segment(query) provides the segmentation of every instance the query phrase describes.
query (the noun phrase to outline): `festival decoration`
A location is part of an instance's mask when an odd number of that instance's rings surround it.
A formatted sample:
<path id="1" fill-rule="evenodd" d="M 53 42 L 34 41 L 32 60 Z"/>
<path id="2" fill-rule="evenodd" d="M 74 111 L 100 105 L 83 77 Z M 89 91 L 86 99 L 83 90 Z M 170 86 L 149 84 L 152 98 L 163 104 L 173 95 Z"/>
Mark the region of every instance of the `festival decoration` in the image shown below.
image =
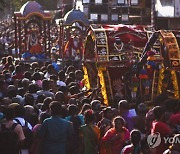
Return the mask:
<path id="1" fill-rule="evenodd" d="M 16 52 L 16 57 L 22 58 L 25 60 L 40 60 L 48 58 L 48 57 L 50 53 L 51 46 L 50 29 L 50 24 L 52 20 L 52 16 L 50 12 L 48 11 L 43 10 L 42 6 L 37 2 L 35 1 L 27 1 L 21 8 L 19 12 L 14 12 L 14 16 L 15 36 L 15 50 L 20 52 Z"/>
<path id="2" fill-rule="evenodd" d="M 174 90 L 174 96 L 177 100 L 180 96 L 179 95 L 179 89 L 178 85 L 177 78 L 175 70 L 171 70 L 171 77 Z"/>
<path id="3" fill-rule="evenodd" d="M 159 76 L 158 85 L 158 89 L 157 93 L 158 95 L 162 93 L 162 86 L 163 82 L 162 82 L 164 78 L 164 73 L 165 69 L 163 66 L 159 71 Z"/>
<path id="4" fill-rule="evenodd" d="M 83 42 L 81 38 L 79 37 L 81 36 L 78 36 L 74 35 L 76 36 L 71 36 L 67 42 L 65 46 L 65 50 L 63 51 L 65 51 L 64 56 L 66 58 L 71 58 L 76 60 L 81 59 L 82 55 L 83 46 Z"/>
<path id="5" fill-rule="evenodd" d="M 39 30 L 36 28 L 31 28 L 28 33 L 29 33 L 28 36 L 27 51 L 28 49 L 30 53 L 33 54 L 37 54 L 42 53 L 42 49 L 43 50 L 40 42 L 41 38 Z"/>
<path id="6" fill-rule="evenodd" d="M 87 69 L 84 65 L 83 67 L 84 77 L 83 82 L 85 86 L 87 89 L 88 90 L 91 88 L 88 75 Z"/>
<path id="7" fill-rule="evenodd" d="M 154 70 L 158 68 L 158 66 L 155 61 L 156 59 L 154 55 L 156 54 L 152 51 L 148 51 L 147 54 L 148 58 L 147 56 L 147 70 L 148 76 L 151 80 L 153 77 Z"/>
<path id="8" fill-rule="evenodd" d="M 130 67 L 138 61 L 141 56 L 144 47 L 147 41 L 147 37 L 146 32 L 142 26 L 128 25 L 111 25 L 91 24 L 87 32 L 87 35 L 85 45 L 83 58 L 85 65 L 88 65 L 87 69 L 88 73 L 89 80 L 91 84 L 92 88 L 94 88 L 92 84 L 93 84 L 93 80 L 94 76 L 90 73 L 93 67 L 97 62 L 98 66 L 97 67 L 98 75 L 100 78 L 100 83 L 102 87 L 101 92 L 106 103 L 106 104 L 110 104 L 115 97 L 116 96 L 124 98 L 128 97 L 130 101 L 132 99 L 131 94 L 131 89 L 136 94 L 138 90 L 139 84 L 136 86 L 133 85 L 133 87 L 126 85 L 124 80 L 120 81 L 124 75 L 128 72 Z M 103 68 L 104 70 L 99 69 Z"/>
<path id="9" fill-rule="evenodd" d="M 136 98 L 137 90 L 138 92 L 139 83 L 139 79 L 136 75 L 136 74 L 132 77 L 131 82 L 132 80 L 131 85 L 131 93 L 132 99 L 135 99 Z"/>
<path id="10" fill-rule="evenodd" d="M 108 105 L 108 99 L 106 91 L 106 86 L 104 78 L 103 71 L 105 71 L 105 67 L 99 67 L 98 70 L 98 75 L 100 80 L 101 90 L 102 95 L 104 99 L 104 104 Z"/>
<path id="11" fill-rule="evenodd" d="M 180 53 L 178 41 L 179 31 L 160 30 L 155 32 L 154 32 L 151 36 L 144 49 L 144 51 L 141 58 L 139 68 L 141 69 L 142 66 L 146 64 L 147 68 L 148 76 L 152 84 L 151 98 L 152 100 L 157 96 L 163 92 L 166 92 L 168 96 L 177 99 L 180 97 L 179 94 L 179 84 L 178 75 L 180 63 Z M 140 79 L 141 78 L 145 77 L 143 75 L 145 71 L 144 69 L 139 75 Z M 155 51 L 155 53 L 152 52 Z M 154 51 L 149 51 L 152 50 Z"/>
<path id="12" fill-rule="evenodd" d="M 141 80 L 144 79 L 148 79 L 147 71 L 144 67 L 143 69 L 141 69 L 139 73 L 139 77 Z"/>

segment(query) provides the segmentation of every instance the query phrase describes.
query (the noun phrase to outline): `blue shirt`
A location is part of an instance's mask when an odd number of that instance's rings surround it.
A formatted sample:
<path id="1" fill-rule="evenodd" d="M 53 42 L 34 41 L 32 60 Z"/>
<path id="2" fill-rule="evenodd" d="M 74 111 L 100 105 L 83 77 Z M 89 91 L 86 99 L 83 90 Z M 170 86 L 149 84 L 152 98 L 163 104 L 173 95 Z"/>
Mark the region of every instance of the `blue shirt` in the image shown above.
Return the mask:
<path id="1" fill-rule="evenodd" d="M 80 115 L 78 115 L 80 122 L 81 120 L 81 125 L 85 125 L 84 117 L 81 113 Z M 71 117 L 73 116 L 69 116 L 65 118 L 65 120 L 70 121 L 71 121 Z"/>
<path id="2" fill-rule="evenodd" d="M 55 116 L 53 117 L 47 118 L 43 123 L 41 127 L 39 132 L 39 136 L 42 137 L 43 141 L 42 152 L 44 154 L 65 154 L 66 152 L 66 144 L 72 139 L 73 133 L 73 127 L 72 123 L 65 120 L 57 116 Z"/>

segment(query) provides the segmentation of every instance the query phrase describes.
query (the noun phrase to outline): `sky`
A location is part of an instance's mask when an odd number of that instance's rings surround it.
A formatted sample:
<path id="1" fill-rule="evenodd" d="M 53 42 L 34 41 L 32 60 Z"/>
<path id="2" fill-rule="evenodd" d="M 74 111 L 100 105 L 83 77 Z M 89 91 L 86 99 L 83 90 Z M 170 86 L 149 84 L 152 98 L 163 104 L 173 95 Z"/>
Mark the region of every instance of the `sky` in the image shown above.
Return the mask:
<path id="1" fill-rule="evenodd" d="M 83 11 L 83 7 L 82 2 L 81 0 L 77 0 L 77 5 L 76 3 L 77 8 L 80 7 L 80 10 Z"/>

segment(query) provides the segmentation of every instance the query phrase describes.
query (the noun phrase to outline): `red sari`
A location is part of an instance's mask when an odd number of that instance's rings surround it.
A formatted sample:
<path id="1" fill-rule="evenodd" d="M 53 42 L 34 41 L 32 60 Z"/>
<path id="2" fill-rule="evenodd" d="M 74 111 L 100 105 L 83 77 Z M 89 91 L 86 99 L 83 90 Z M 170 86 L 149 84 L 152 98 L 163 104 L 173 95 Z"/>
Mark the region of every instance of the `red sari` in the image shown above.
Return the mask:
<path id="1" fill-rule="evenodd" d="M 100 154 L 120 154 L 121 151 L 124 146 L 126 141 L 129 140 L 130 134 L 128 130 L 129 129 L 127 129 L 124 127 L 123 127 L 121 132 L 120 133 L 115 130 L 115 128 L 112 128 L 108 130 L 102 139 L 101 149 L 100 152 L 101 150 Z M 120 138 L 116 140 L 111 144 L 107 144 L 109 143 L 106 141 L 110 141 L 115 135 L 119 134 L 120 134 Z"/>

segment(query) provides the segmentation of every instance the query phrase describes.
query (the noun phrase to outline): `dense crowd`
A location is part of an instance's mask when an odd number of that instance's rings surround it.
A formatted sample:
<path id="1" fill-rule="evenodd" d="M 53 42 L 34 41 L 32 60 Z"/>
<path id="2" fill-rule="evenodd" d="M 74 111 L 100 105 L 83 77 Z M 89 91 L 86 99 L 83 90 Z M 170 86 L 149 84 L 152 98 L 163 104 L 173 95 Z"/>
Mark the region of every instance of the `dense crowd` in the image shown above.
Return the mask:
<path id="1" fill-rule="evenodd" d="M 2 58 L 0 65 L 0 121 L 1 125 L 0 130 L 0 153 L 5 154 L 34 154 L 124 154 L 176 154 L 180 153 L 180 144 L 173 143 L 169 144 L 164 142 L 163 137 L 171 136 L 178 139 L 180 138 L 179 132 L 180 120 L 180 101 L 168 98 L 166 94 L 159 95 L 151 104 L 153 104 L 150 108 L 146 103 L 140 102 L 133 108 L 129 108 L 131 103 L 124 98 L 119 98 L 118 102 L 111 102 L 112 106 L 106 106 L 103 102 L 102 95 L 99 87 L 89 90 L 84 87 L 83 72 L 81 66 L 75 66 L 70 63 L 62 67 L 60 65 L 58 71 L 51 62 L 37 62 L 27 63 L 15 60 L 10 56 Z M 158 147 L 152 148 L 147 139 L 148 135 L 159 133 L 162 139 Z"/>
<path id="2" fill-rule="evenodd" d="M 14 32 L 13 28 L 14 24 L 13 25 L 12 19 L 7 19 L 5 20 L 0 20 L 0 58 L 2 58 L 2 57 L 7 55 L 12 54 L 13 51 L 12 51 L 14 48 Z"/>

